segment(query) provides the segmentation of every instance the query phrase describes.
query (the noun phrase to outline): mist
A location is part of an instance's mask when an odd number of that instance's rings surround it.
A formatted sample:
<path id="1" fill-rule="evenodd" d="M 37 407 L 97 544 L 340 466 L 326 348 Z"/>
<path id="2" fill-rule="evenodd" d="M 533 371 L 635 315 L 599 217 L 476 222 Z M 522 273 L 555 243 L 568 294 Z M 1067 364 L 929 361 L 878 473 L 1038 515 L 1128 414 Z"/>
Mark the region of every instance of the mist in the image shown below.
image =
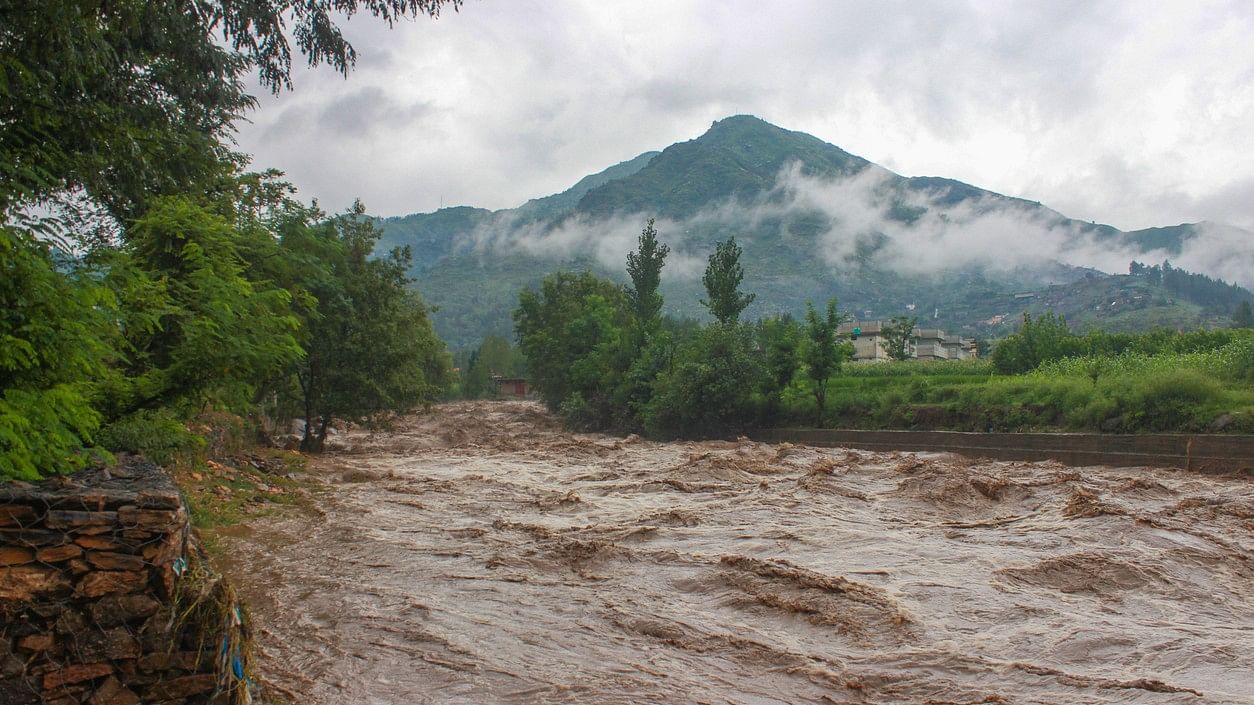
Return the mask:
<path id="1" fill-rule="evenodd" d="M 1179 253 L 1142 249 L 1113 237 L 1100 237 L 1095 228 L 1033 203 L 990 193 L 944 204 L 945 192 L 906 189 L 900 176 L 873 164 L 852 176 L 835 179 L 806 176 L 798 163 L 781 170 L 774 187 L 750 199 L 729 199 L 711 205 L 682 220 L 657 219 L 658 236 L 672 247 L 665 276 L 685 280 L 699 279 L 713 245 L 712 232 L 720 239 L 733 235 L 745 243 L 764 236 L 795 243 L 770 228 L 782 228 L 801 215 L 825 224 L 814 239 L 810 253 L 836 274 L 869 261 L 877 267 L 909 275 L 932 275 L 975 267 L 994 273 L 1058 263 L 1124 274 L 1132 260 L 1155 264 L 1170 259 L 1174 266 L 1254 287 L 1254 238 L 1246 231 L 1224 225 L 1200 224 Z M 576 213 L 558 221 L 522 221 L 513 211 L 501 211 L 494 220 L 474 231 L 460 246 L 481 253 L 519 253 L 544 259 L 590 258 L 611 271 L 620 271 L 650 213 L 633 213 L 595 219 Z"/>

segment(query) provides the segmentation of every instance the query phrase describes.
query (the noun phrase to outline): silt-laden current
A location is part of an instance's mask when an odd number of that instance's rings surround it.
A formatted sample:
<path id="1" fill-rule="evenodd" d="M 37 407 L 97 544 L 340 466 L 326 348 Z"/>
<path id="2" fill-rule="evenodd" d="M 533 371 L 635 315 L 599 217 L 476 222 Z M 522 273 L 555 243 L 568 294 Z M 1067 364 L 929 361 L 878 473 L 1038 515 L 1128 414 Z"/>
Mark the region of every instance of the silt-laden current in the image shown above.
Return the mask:
<path id="1" fill-rule="evenodd" d="M 264 678 L 300 703 L 341 704 L 476 703 L 912 703 L 1254 703 L 1254 482 L 1156 469 L 1068 468 L 1055 463 L 974 461 L 946 454 L 873 452 L 740 442 L 660 443 L 562 431 L 536 404 L 456 403 L 407 419 L 390 433 L 348 433 L 349 449 L 314 459 L 311 472 L 329 484 L 316 515 L 263 520 L 223 541 L 226 570 L 254 611 Z"/>

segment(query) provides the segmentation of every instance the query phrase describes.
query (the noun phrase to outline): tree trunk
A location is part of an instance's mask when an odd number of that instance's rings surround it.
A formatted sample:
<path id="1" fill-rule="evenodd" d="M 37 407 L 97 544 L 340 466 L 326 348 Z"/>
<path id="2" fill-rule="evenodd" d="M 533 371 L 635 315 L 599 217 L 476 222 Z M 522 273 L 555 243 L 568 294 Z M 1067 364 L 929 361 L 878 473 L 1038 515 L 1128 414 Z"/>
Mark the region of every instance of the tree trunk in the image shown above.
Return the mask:
<path id="1" fill-rule="evenodd" d="M 332 419 L 331 415 L 327 414 L 321 417 L 320 427 L 317 438 L 317 451 L 321 452 L 325 446 L 325 442 L 329 426 Z"/>
<path id="2" fill-rule="evenodd" d="M 312 380 L 299 372 L 297 376 L 304 398 L 304 428 L 300 448 L 301 452 L 319 452 L 321 448 L 315 448 L 315 440 L 312 434 L 312 428 L 314 416 L 313 397 L 311 392 Z"/>

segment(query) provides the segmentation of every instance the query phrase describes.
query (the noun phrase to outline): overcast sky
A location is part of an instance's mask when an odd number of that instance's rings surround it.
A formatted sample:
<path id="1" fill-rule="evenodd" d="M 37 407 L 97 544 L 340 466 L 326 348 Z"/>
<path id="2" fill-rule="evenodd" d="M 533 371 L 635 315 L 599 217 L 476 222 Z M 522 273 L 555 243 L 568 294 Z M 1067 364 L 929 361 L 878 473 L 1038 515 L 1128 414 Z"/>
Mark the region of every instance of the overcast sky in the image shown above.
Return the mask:
<path id="1" fill-rule="evenodd" d="M 342 25 L 361 57 L 347 80 L 327 67 L 295 72 L 295 90 L 275 98 L 260 93 L 261 106 L 239 130 L 239 147 L 255 156 L 254 166 L 283 169 L 306 197 L 339 211 L 359 195 L 371 213 L 399 215 L 459 204 L 501 209 L 563 190 L 583 176 L 638 154 L 696 137 L 721 117 L 748 112 L 787 129 L 802 130 L 904 175 L 944 176 L 1043 203 L 1070 216 L 1130 229 L 1211 219 L 1254 230 L 1254 1 L 1091 0 L 838 2 L 834 0 L 468 0 L 460 12 L 387 26 L 366 15 Z"/>

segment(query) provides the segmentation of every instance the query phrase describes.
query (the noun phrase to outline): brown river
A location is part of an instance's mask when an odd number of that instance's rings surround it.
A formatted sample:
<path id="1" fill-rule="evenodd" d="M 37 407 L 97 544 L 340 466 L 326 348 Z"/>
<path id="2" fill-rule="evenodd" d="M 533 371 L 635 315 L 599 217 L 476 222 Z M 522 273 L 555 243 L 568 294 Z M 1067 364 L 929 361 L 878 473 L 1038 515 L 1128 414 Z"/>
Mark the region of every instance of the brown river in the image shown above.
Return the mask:
<path id="1" fill-rule="evenodd" d="M 1254 481 L 1145 468 L 1069 468 L 1050 462 L 975 461 L 947 454 L 876 452 L 739 442 L 662 443 L 564 431 L 534 403 L 453 403 L 405 420 L 390 433 L 341 435 L 350 448 L 313 460 L 310 472 L 328 485 L 319 514 L 262 519 L 224 539 L 225 569 L 255 612 L 262 677 L 279 693 L 309 704 L 519 703 L 929 703 L 1254 703 Z"/>

